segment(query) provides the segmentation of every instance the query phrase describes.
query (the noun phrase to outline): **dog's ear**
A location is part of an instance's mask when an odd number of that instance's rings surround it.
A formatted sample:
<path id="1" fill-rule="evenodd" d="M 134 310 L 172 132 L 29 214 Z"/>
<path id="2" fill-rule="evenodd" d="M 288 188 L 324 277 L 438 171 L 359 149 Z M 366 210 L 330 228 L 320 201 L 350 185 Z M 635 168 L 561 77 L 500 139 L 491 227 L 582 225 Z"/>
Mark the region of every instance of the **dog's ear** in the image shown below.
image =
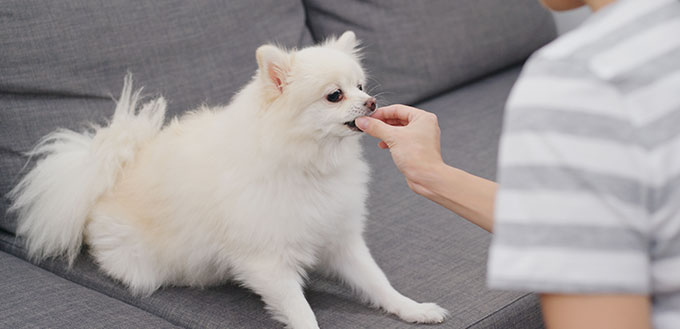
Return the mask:
<path id="1" fill-rule="evenodd" d="M 288 75 L 290 71 L 290 55 L 285 51 L 273 45 L 262 45 L 256 51 L 256 57 L 259 69 L 259 73 L 265 83 L 271 84 L 272 88 L 282 92 L 285 87 Z"/>
<path id="2" fill-rule="evenodd" d="M 335 48 L 344 51 L 351 54 L 356 54 L 358 50 L 359 42 L 356 38 L 355 32 L 351 31 L 345 31 L 339 38 L 330 44 Z"/>

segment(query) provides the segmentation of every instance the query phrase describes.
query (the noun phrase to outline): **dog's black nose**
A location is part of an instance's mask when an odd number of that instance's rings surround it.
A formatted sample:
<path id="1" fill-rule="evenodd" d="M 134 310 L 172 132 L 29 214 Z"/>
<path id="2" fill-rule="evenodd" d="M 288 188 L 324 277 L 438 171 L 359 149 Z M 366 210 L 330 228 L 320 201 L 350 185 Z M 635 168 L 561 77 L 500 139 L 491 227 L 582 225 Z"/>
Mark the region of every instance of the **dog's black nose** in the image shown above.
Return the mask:
<path id="1" fill-rule="evenodd" d="M 376 100 L 374 97 L 370 97 L 363 105 L 371 110 L 371 112 L 375 111 L 376 107 Z"/>

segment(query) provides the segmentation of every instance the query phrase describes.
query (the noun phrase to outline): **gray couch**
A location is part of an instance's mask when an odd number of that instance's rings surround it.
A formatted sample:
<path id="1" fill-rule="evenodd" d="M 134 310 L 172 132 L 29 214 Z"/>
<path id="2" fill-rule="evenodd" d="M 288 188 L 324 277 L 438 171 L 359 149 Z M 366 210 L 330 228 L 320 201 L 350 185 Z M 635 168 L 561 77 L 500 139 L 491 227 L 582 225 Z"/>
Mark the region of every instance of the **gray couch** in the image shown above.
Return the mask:
<path id="1" fill-rule="evenodd" d="M 23 155 L 40 137 L 59 126 L 79 130 L 89 121 L 101 123 L 113 113 L 112 97 L 120 92 L 124 74 L 130 70 L 149 95 L 163 94 L 170 100 L 169 111 L 172 116 L 203 103 L 214 105 L 227 102 L 233 94 L 250 79 L 256 67 L 254 52 L 258 45 L 272 41 L 288 47 L 301 47 L 346 30 L 354 30 L 364 45 L 364 64 L 371 77 L 369 87 L 383 105 L 396 102 L 413 104 L 438 114 L 442 130 L 442 149 L 446 162 L 483 177 L 494 179 L 498 138 L 503 116 L 503 105 L 526 57 L 556 36 L 552 17 L 533 0 L 436 0 L 424 1 L 402 0 L 296 0 L 220 1 L 58 0 L 54 1 L 8 0 L 0 7 L 0 196 L 0 328 L 64 327 L 69 328 L 123 327 L 138 328 L 274 328 L 282 326 L 268 317 L 258 296 L 232 283 L 204 289 L 167 287 L 148 297 L 132 297 L 122 285 L 100 273 L 85 250 L 70 270 L 60 258 L 35 264 L 26 260 L 22 240 L 15 237 L 16 217 L 6 213 L 9 202 L 4 196 L 17 181 L 28 159 Z M 542 328 L 536 297 L 530 294 L 487 290 L 485 286 L 485 268 L 489 234 L 411 192 L 390 160 L 389 153 L 377 148 L 375 139 L 364 137 L 365 154 L 373 170 L 369 202 L 370 215 L 365 236 L 375 258 L 398 290 L 419 301 L 435 301 L 452 312 L 449 320 L 433 328 Z M 322 328 L 417 328 L 365 306 L 342 284 L 313 274 L 305 292 Z"/>

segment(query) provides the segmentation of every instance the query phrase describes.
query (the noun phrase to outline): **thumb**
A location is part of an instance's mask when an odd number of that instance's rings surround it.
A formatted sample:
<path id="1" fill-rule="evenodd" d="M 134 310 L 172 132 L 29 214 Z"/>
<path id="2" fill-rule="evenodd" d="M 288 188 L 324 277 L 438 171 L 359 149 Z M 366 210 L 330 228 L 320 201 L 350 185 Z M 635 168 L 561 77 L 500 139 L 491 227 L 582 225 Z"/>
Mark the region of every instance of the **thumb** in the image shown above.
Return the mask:
<path id="1" fill-rule="evenodd" d="M 382 140 L 390 139 L 391 135 L 391 131 L 393 127 L 377 119 L 369 117 L 363 116 L 365 117 L 360 117 L 355 120 L 356 126 L 363 131 L 372 136 L 378 138 Z"/>

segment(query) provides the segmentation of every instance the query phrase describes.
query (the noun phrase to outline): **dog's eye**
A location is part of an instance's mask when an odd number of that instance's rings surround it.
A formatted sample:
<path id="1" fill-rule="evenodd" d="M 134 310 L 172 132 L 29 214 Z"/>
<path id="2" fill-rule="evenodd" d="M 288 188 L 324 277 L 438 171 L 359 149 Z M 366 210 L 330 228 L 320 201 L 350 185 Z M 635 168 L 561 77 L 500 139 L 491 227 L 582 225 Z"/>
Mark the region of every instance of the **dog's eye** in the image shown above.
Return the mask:
<path id="1" fill-rule="evenodd" d="M 341 101 L 343 97 L 343 94 L 341 90 L 337 90 L 332 93 L 327 95 L 327 100 L 334 103 Z"/>
<path id="2" fill-rule="evenodd" d="M 363 86 L 364 85 L 360 84 L 357 86 L 360 91 L 363 91 Z"/>

